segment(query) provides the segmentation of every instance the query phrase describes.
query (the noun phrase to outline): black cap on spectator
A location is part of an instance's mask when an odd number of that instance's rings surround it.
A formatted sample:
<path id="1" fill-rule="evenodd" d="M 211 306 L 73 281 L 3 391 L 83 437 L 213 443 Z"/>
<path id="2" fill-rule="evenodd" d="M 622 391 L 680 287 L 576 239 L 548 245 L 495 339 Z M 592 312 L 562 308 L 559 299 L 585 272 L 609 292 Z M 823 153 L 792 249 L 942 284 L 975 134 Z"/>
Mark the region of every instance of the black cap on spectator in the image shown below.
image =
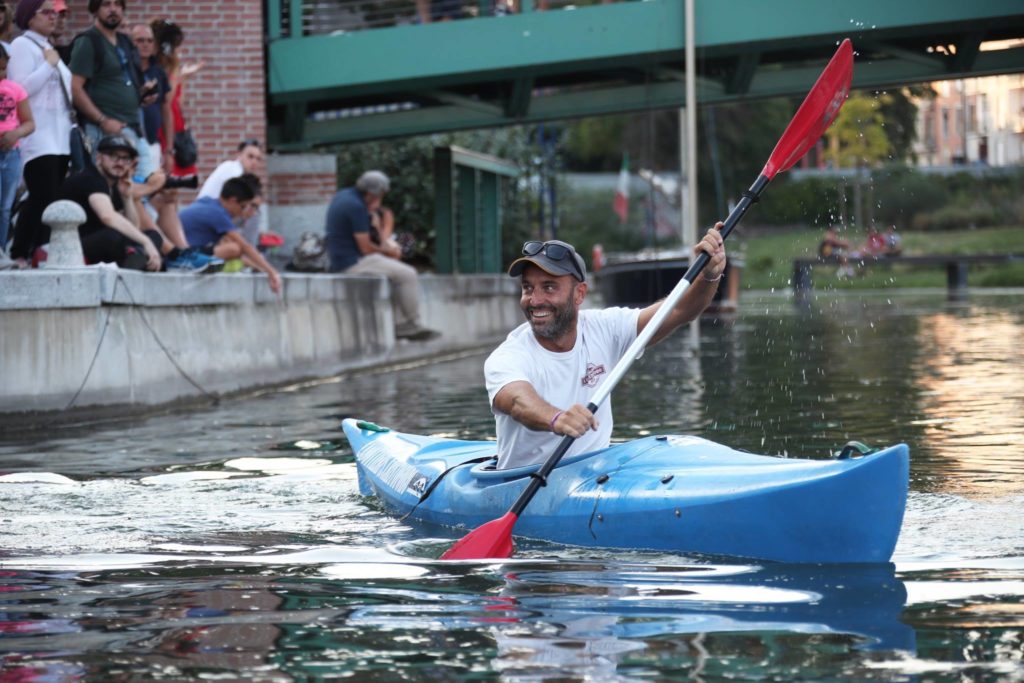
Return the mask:
<path id="1" fill-rule="evenodd" d="M 132 157 L 138 157 L 138 152 L 135 146 L 123 135 L 108 135 L 101 139 L 97 147 L 99 152 L 106 153 L 120 150 L 128 152 Z"/>

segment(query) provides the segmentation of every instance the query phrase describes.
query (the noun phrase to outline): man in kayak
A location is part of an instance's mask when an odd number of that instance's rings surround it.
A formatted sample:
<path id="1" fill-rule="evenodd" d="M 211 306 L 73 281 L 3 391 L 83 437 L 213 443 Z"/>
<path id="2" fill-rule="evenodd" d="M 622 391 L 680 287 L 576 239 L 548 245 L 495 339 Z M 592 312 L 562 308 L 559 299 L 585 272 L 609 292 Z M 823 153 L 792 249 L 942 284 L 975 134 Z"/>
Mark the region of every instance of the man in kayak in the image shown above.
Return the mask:
<path id="1" fill-rule="evenodd" d="M 585 262 L 572 245 L 556 240 L 544 242 L 531 241 L 524 244 L 522 256 L 511 264 L 508 274 L 521 279 L 521 307 L 528 321 L 511 332 L 485 362 L 485 380 L 496 423 L 499 469 L 542 463 L 555 450 L 561 437 L 569 434 L 576 439 L 566 456 L 608 447 L 613 423 L 610 400 L 604 402 L 595 415 L 585 407 L 593 393 L 661 306 L 660 301 L 642 309 L 615 308 L 579 311 L 588 291 Z M 705 251 L 711 259 L 649 342 L 655 344 L 681 325 L 696 319 L 711 302 L 726 264 L 726 255 L 718 224 L 694 247 L 694 254 Z"/>

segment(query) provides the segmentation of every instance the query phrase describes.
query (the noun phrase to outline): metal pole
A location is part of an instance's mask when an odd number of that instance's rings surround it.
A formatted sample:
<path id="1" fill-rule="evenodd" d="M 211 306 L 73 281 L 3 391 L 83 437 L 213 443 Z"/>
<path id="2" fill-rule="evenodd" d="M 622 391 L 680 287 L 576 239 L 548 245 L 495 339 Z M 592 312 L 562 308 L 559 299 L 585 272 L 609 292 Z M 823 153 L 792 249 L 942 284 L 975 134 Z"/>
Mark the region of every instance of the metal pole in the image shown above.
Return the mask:
<path id="1" fill-rule="evenodd" d="M 696 122 L 697 108 L 696 85 L 695 28 L 694 14 L 695 10 L 695 0 L 686 0 L 685 7 L 686 16 L 685 41 L 686 117 L 686 136 L 687 156 L 686 160 L 687 176 L 687 193 L 686 212 L 683 231 L 683 241 L 685 246 L 692 246 L 697 240 L 698 207 L 697 202 L 697 151 Z"/>
<path id="2" fill-rule="evenodd" d="M 683 217 L 683 247 L 688 248 L 697 243 L 697 223 L 698 219 L 697 194 L 697 149 L 696 126 L 697 103 L 696 90 L 695 25 L 695 0 L 685 0 L 685 63 L 686 103 L 686 163 L 687 169 L 686 200 L 683 205 L 685 213 Z M 689 326 L 689 340 L 694 349 L 699 346 L 699 320 L 693 320 Z"/>

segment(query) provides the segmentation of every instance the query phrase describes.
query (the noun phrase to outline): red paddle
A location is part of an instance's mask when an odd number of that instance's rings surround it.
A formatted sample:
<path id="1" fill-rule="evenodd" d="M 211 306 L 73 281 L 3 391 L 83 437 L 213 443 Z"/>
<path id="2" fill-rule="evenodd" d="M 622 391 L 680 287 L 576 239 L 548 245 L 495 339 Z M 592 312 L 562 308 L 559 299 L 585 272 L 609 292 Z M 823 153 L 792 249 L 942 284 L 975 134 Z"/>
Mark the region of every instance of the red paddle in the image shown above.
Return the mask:
<path id="1" fill-rule="evenodd" d="M 720 232 L 725 239 L 775 175 L 790 168 L 813 146 L 837 116 L 849 93 L 852 78 L 853 56 L 851 41 L 846 38 L 839 47 L 787 127 L 759 176 L 727 218 Z M 447 560 L 506 558 L 513 554 L 512 530 L 520 515 L 575 440 L 572 436 L 565 436 L 554 451 L 531 479 L 510 510 L 506 514 L 475 529 L 453 545 L 441 558 Z M 588 407 L 593 412 L 605 400 L 660 326 L 662 322 L 709 260 L 708 254 L 702 251 L 694 262 L 592 397 Z"/>

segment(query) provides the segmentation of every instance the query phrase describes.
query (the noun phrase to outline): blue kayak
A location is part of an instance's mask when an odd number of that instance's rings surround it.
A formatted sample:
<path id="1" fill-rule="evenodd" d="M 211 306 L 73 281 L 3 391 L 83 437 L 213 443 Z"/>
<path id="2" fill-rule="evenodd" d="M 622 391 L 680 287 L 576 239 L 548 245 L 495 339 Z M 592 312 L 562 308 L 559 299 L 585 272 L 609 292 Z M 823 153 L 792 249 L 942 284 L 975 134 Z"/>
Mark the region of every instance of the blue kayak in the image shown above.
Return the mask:
<path id="1" fill-rule="evenodd" d="M 753 455 L 693 436 L 652 436 L 565 458 L 554 470 L 515 525 L 516 536 L 571 545 L 721 555 L 795 563 L 887 563 L 896 545 L 906 504 L 909 474 L 909 451 L 902 443 L 863 456 L 814 460 Z M 355 454 L 361 494 L 377 496 L 390 510 L 413 519 L 466 532 L 506 513 L 539 466 L 494 470 L 495 442 L 470 441 L 406 434 L 347 418 L 342 425 Z"/>

